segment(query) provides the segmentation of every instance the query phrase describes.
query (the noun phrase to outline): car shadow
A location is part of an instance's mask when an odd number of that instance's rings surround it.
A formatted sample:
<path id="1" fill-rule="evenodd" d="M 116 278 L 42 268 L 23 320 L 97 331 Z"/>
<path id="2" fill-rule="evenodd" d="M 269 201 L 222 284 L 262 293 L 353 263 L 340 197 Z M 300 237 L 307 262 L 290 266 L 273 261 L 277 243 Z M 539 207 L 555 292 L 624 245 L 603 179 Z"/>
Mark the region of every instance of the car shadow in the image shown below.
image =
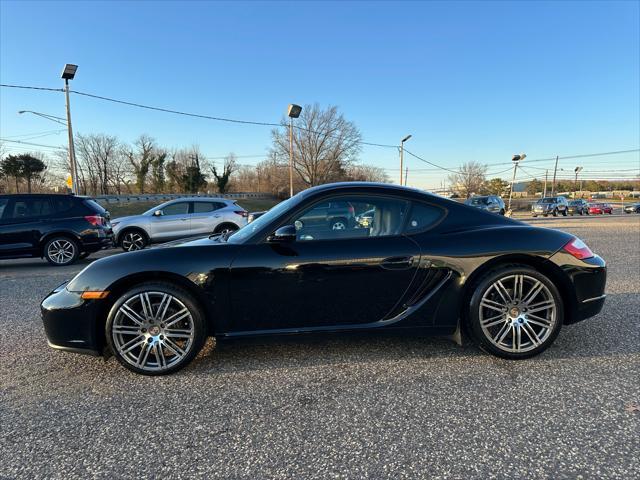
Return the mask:
<path id="1" fill-rule="evenodd" d="M 279 369 L 405 361 L 453 358 L 475 360 L 482 358 L 492 364 L 513 365 L 521 363 L 494 357 L 466 340 L 461 347 L 449 338 L 426 336 L 392 336 L 371 334 L 367 335 L 347 335 L 299 336 L 223 341 L 214 346 L 212 340 L 187 370 L 192 374 L 228 373 Z M 564 326 L 555 342 L 545 353 L 523 362 L 546 362 L 560 360 L 632 356 L 640 354 L 640 333 L 633 318 L 626 312 L 640 310 L 640 296 L 635 293 L 609 295 L 603 311 L 597 316 L 575 324 Z M 619 335 L 622 330 L 630 333 L 625 336 Z"/>

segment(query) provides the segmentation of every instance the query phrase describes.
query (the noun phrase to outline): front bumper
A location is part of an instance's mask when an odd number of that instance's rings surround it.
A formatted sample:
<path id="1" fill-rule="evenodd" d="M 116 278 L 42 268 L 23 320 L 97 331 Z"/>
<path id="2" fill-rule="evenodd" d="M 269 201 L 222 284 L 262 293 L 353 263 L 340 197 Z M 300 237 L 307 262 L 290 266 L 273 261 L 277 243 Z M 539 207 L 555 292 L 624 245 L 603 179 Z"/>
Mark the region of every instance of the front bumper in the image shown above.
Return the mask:
<path id="1" fill-rule="evenodd" d="M 49 346 L 56 349 L 99 356 L 104 348 L 104 336 L 99 324 L 99 301 L 82 299 L 80 293 L 67 291 L 65 283 L 58 287 L 45 298 L 41 304 L 42 319 Z"/>
<path id="2" fill-rule="evenodd" d="M 564 299 L 569 302 L 565 307 L 565 324 L 575 323 L 597 315 L 603 308 L 606 297 L 605 291 L 607 274 L 606 262 L 597 255 L 589 259 L 579 260 L 562 250 L 553 255 L 550 259 L 564 271 L 568 280 L 566 291 L 568 295 Z"/>

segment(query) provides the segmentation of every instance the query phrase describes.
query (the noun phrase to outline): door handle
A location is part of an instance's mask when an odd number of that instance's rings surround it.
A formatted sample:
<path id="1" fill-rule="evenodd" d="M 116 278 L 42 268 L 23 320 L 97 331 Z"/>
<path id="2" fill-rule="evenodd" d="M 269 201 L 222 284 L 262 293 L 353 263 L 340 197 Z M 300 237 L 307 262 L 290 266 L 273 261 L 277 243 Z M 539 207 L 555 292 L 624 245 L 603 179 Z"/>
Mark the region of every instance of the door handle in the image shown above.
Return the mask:
<path id="1" fill-rule="evenodd" d="M 414 256 L 401 256 L 397 257 L 390 257 L 385 259 L 381 262 L 381 266 L 386 269 L 407 269 L 412 267 L 414 260 Z"/>

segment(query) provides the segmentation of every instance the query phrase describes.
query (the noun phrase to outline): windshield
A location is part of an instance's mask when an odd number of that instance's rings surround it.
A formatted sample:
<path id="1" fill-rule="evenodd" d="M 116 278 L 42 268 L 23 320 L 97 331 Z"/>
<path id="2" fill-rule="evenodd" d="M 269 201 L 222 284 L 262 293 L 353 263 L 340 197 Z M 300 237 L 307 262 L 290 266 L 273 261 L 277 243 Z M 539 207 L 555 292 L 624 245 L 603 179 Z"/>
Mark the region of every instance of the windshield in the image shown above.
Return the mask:
<path id="1" fill-rule="evenodd" d="M 467 201 L 469 205 L 484 205 L 488 204 L 488 200 L 490 200 L 486 197 L 475 197 L 477 198 L 472 198 Z"/>
<path id="2" fill-rule="evenodd" d="M 234 233 L 227 239 L 228 243 L 233 243 L 237 244 L 242 243 L 256 232 L 260 230 L 292 205 L 297 203 L 298 199 L 294 196 L 278 204 L 269 210 L 263 215 Z"/>
<path id="3" fill-rule="evenodd" d="M 539 199 L 538 203 L 543 203 L 545 204 L 554 203 L 556 202 L 556 198 L 544 198 L 540 200 Z"/>
<path id="4" fill-rule="evenodd" d="M 569 205 L 574 206 L 582 204 L 580 200 L 574 200 L 569 203 Z"/>

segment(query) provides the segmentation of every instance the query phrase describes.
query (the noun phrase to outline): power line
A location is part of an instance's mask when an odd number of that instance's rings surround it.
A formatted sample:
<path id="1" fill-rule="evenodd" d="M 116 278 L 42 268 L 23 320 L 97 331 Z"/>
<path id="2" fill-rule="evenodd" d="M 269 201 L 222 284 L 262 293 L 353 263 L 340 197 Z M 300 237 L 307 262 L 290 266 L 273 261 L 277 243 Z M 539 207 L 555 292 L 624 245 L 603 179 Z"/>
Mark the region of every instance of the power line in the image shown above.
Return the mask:
<path id="1" fill-rule="evenodd" d="M 36 146 L 46 148 L 51 148 L 60 150 L 64 150 L 64 148 L 59 146 L 48 145 L 36 143 L 26 142 L 27 141 L 13 140 L 4 138 L 0 138 L 0 141 L 4 141 L 8 142 L 21 144 L 25 145 Z"/>
<path id="2" fill-rule="evenodd" d="M 0 87 L 12 88 L 23 89 L 39 90 L 48 91 L 52 91 L 63 92 L 64 90 L 60 88 L 35 87 L 33 86 L 14 85 L 10 84 L 0 84 Z"/>

